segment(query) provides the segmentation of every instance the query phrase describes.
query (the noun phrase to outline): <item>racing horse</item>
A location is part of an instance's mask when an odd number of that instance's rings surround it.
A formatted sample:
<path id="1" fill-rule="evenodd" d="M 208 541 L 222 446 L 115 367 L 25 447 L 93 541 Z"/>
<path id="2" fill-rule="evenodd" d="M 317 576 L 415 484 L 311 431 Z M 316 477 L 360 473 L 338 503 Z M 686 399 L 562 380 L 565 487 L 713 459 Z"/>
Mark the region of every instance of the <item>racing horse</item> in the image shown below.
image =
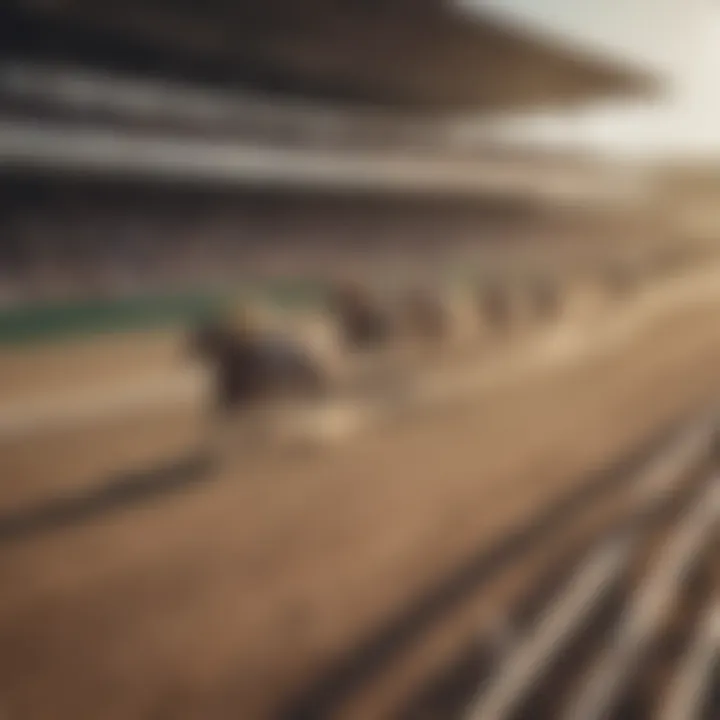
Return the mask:
<path id="1" fill-rule="evenodd" d="M 359 351 L 387 349 L 390 345 L 409 340 L 436 343 L 448 336 L 451 324 L 448 310 L 439 294 L 424 288 L 414 288 L 401 294 L 392 300 L 383 303 L 359 285 L 347 284 L 332 289 L 330 293 L 329 306 L 339 322 L 341 335 L 347 349 Z"/>
<path id="2" fill-rule="evenodd" d="M 556 319 L 560 313 L 562 299 L 556 283 L 552 278 L 541 275 L 530 280 L 530 292 L 532 297 L 533 313 L 534 317 L 542 323 L 549 323 Z"/>
<path id="3" fill-rule="evenodd" d="M 387 347 L 397 332 L 397 322 L 393 314 L 364 288 L 356 283 L 343 283 L 330 288 L 328 295 L 328 308 L 338 321 L 342 344 L 350 351 L 358 351 L 377 350 Z"/>
<path id="4" fill-rule="evenodd" d="M 190 348 L 192 353 L 203 360 L 210 366 L 215 385 L 215 406 L 223 414 L 242 407 L 275 399 L 309 399 L 321 397 L 326 389 L 326 379 L 322 369 L 312 356 L 290 338 L 277 334 L 253 334 L 237 330 L 223 323 L 211 322 L 197 328 L 191 333 Z"/>
<path id="5" fill-rule="evenodd" d="M 510 290 L 499 282 L 490 282 L 480 286 L 477 291 L 477 305 L 479 314 L 483 323 L 493 334 L 500 335 L 507 334 L 512 326 L 514 310 Z"/>
<path id="6" fill-rule="evenodd" d="M 214 320 L 202 324 L 191 331 L 189 341 L 189 352 L 208 367 L 213 385 L 212 425 L 223 437 L 232 420 L 242 417 L 249 421 L 253 430 L 266 429 L 267 414 L 263 412 L 291 402 L 319 400 L 326 396 L 328 388 L 328 377 L 320 362 L 305 348 L 293 338 L 280 333 L 264 332 L 246 327 L 235 327 L 227 322 Z"/>
<path id="7" fill-rule="evenodd" d="M 451 331 L 452 321 L 451 314 L 440 293 L 424 287 L 412 288 L 401 300 L 401 321 L 407 335 L 411 338 L 435 346 L 447 339 Z"/>

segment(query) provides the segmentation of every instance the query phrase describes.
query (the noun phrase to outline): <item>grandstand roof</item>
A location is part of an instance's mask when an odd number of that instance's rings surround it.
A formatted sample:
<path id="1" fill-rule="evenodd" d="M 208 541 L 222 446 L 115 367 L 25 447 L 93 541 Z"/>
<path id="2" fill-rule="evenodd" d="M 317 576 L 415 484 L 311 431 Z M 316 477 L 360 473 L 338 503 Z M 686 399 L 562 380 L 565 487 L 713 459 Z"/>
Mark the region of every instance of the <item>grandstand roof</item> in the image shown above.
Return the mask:
<path id="1" fill-rule="evenodd" d="M 97 64 L 112 64 L 204 80 L 218 80 L 278 93 L 428 111 L 501 110 L 580 102 L 594 97 L 647 94 L 657 89 L 655 79 L 627 66 L 502 23 L 498 20 L 460 10 L 459 3 L 436 0 L 208 0 L 129 0 L 114 4 L 85 0 L 7 3 L 0 19 L 0 46 L 6 55 L 26 51 L 64 56 L 75 55 Z"/>

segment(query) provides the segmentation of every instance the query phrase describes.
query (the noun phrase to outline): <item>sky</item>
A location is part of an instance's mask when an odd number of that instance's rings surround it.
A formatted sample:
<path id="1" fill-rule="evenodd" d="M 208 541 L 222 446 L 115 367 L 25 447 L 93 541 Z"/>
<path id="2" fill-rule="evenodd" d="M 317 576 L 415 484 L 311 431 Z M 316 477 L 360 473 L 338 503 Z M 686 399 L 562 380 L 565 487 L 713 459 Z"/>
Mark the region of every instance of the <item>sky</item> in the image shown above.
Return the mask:
<path id="1" fill-rule="evenodd" d="M 720 3 L 715 0 L 463 0 L 464 4 L 520 22 L 529 27 L 652 71 L 667 81 L 668 87 L 661 98 L 648 102 L 604 102 L 565 112 L 549 112 L 528 118 L 502 120 L 500 135 L 560 145 L 587 147 L 605 152 L 648 157 L 687 156 L 720 160 Z M 497 123 L 490 126 L 497 133 Z"/>

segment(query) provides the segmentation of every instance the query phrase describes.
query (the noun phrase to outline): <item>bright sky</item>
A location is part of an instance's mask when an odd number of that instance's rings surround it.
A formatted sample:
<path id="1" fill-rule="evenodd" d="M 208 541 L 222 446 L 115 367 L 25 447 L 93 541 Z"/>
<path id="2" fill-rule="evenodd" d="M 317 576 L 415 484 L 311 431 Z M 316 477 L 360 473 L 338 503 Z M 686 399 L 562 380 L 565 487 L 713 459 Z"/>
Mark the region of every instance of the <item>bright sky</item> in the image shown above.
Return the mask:
<path id="1" fill-rule="evenodd" d="M 531 119 L 504 123 L 503 134 L 556 144 L 587 145 L 597 149 L 633 155 L 684 155 L 720 157 L 720 3 L 715 0 L 463 0 L 468 4 L 521 20 L 530 26 L 617 58 L 625 58 L 643 68 L 654 70 L 670 82 L 666 96 L 651 103 L 606 103 L 575 111 L 538 116 Z"/>

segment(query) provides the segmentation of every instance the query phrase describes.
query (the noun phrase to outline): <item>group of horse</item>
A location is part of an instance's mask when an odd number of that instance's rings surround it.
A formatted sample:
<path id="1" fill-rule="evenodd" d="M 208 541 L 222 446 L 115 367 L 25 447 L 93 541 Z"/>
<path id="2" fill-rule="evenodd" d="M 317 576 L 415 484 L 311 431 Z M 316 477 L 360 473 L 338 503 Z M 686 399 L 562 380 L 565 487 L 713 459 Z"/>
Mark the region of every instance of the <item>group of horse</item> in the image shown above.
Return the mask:
<path id="1" fill-rule="evenodd" d="M 331 392 L 335 375 L 331 369 L 332 363 L 308 342 L 287 328 L 280 329 L 267 322 L 258 321 L 248 307 L 243 307 L 239 317 L 218 317 L 191 330 L 190 346 L 193 355 L 207 364 L 215 385 L 215 408 L 222 414 L 275 399 L 288 400 L 319 399 Z M 446 347 L 458 330 L 458 296 L 450 296 L 439 289 L 424 287 L 410 289 L 389 298 L 355 283 L 341 283 L 327 289 L 324 316 L 332 328 L 335 356 L 382 355 L 402 348 L 430 352 Z M 523 297 L 525 309 L 530 308 L 535 321 L 550 321 L 559 314 L 561 299 L 558 285 L 548 278 L 541 278 L 525 286 L 522 296 L 507 285 L 485 283 L 473 293 L 462 295 L 462 302 L 475 327 L 497 336 L 509 333 L 517 322 L 518 298 Z"/>

